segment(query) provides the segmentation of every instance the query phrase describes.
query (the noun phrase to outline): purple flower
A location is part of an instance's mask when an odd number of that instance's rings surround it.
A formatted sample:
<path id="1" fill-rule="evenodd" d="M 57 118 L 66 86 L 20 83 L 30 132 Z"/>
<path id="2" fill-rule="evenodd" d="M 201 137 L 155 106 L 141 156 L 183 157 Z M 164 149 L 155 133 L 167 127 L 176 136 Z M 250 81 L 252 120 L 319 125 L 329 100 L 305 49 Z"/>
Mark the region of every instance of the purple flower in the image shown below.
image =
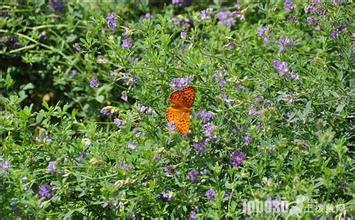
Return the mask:
<path id="1" fill-rule="evenodd" d="M 310 25 L 315 26 L 317 24 L 317 20 L 315 16 L 309 16 L 311 17 L 307 17 L 307 23 Z"/>
<path id="2" fill-rule="evenodd" d="M 176 131 L 176 127 L 174 122 L 169 122 L 167 123 L 168 131 L 172 133 L 172 132 Z"/>
<path id="3" fill-rule="evenodd" d="M 171 165 L 169 165 L 164 168 L 164 172 L 166 176 L 172 176 L 175 172 L 174 166 L 173 168 Z"/>
<path id="4" fill-rule="evenodd" d="M 188 174 L 188 179 L 192 182 L 197 182 L 198 180 L 198 176 L 199 172 L 195 169 L 191 170 Z"/>
<path id="5" fill-rule="evenodd" d="M 235 13 L 230 11 L 223 11 L 218 13 L 217 12 L 218 21 L 219 19 L 218 24 L 222 24 L 227 26 L 230 27 L 234 26 L 236 22 Z"/>
<path id="6" fill-rule="evenodd" d="M 179 7 L 184 6 L 188 6 L 192 4 L 193 0 L 172 0 L 172 4 L 176 6 L 181 6 Z"/>
<path id="7" fill-rule="evenodd" d="M 156 115 L 156 114 L 155 110 L 150 107 L 149 107 L 142 105 L 138 105 L 138 108 L 139 112 L 144 113 L 142 114 L 152 115 Z"/>
<path id="8" fill-rule="evenodd" d="M 110 30 L 112 30 L 116 28 L 117 24 L 116 17 L 115 13 L 108 13 L 106 19 L 107 17 L 108 26 Z"/>
<path id="9" fill-rule="evenodd" d="M 38 144 L 39 143 L 46 143 L 48 144 L 52 142 L 52 140 L 48 133 L 49 132 L 47 132 L 43 129 L 42 128 L 39 132 L 38 136 L 35 138 Z"/>
<path id="10" fill-rule="evenodd" d="M 48 163 L 47 170 L 50 174 L 55 174 L 57 165 L 57 161 L 51 161 Z"/>
<path id="11" fill-rule="evenodd" d="M 262 112 L 258 111 L 254 108 L 250 108 L 248 112 L 249 115 L 252 116 L 260 115 L 261 113 Z"/>
<path id="12" fill-rule="evenodd" d="M 345 32 L 346 31 L 346 27 L 343 25 L 339 25 L 335 27 L 331 33 L 330 36 L 331 39 L 335 39 L 339 37 L 341 33 Z"/>
<path id="13" fill-rule="evenodd" d="M 257 31 L 258 34 L 262 39 L 264 43 L 268 43 L 269 41 L 269 35 L 270 29 L 267 27 L 262 25 L 262 26 L 259 27 Z"/>
<path id="14" fill-rule="evenodd" d="M 182 21 L 179 17 L 173 17 L 171 20 L 174 25 L 180 25 Z"/>
<path id="15" fill-rule="evenodd" d="M 286 12 L 292 11 L 293 10 L 295 6 L 293 2 L 290 0 L 285 0 L 284 4 L 284 8 Z"/>
<path id="16" fill-rule="evenodd" d="M 103 107 L 100 111 L 101 114 L 107 116 L 113 114 L 113 113 L 109 107 Z"/>
<path id="17" fill-rule="evenodd" d="M 212 120 L 214 116 L 214 113 L 210 111 L 205 110 L 207 109 L 203 109 L 197 113 L 197 116 L 204 122 L 202 123 L 206 123 Z"/>
<path id="18" fill-rule="evenodd" d="M 273 63 L 273 67 L 276 69 L 280 76 L 282 76 L 288 74 L 289 72 L 288 64 L 285 62 L 283 62 L 279 60 L 274 60 Z"/>
<path id="19" fill-rule="evenodd" d="M 128 86 L 132 86 L 134 85 L 136 81 L 135 79 L 131 74 L 127 73 L 123 73 L 121 77 L 119 78 L 123 80 L 124 80 L 125 84 Z"/>
<path id="20" fill-rule="evenodd" d="M 90 87 L 93 88 L 97 88 L 99 84 L 99 82 L 97 78 L 96 77 L 92 77 L 90 80 Z"/>
<path id="21" fill-rule="evenodd" d="M 193 79 L 192 77 L 188 77 L 184 78 L 176 78 L 172 80 L 170 84 L 173 90 L 180 90 L 186 87 L 192 83 Z"/>
<path id="22" fill-rule="evenodd" d="M 283 37 L 279 39 L 278 43 L 279 47 L 279 51 L 281 52 L 282 51 L 289 46 L 292 45 L 293 42 L 292 39 L 291 39 L 287 37 Z"/>
<path id="23" fill-rule="evenodd" d="M 204 10 L 203 9 L 200 13 L 200 16 L 202 20 L 207 20 L 211 19 L 211 14 L 213 10 L 212 8 L 208 8 Z"/>
<path id="24" fill-rule="evenodd" d="M 0 171 L 8 171 L 11 167 L 11 163 L 9 161 L 3 160 L 0 156 Z"/>
<path id="25" fill-rule="evenodd" d="M 64 5 L 62 1 L 60 0 L 50 0 L 49 3 L 50 7 L 56 12 L 60 12 L 64 10 Z"/>
<path id="26" fill-rule="evenodd" d="M 43 198 L 46 199 L 50 199 L 53 195 L 53 191 L 52 187 L 48 184 L 47 183 L 42 185 L 41 185 L 38 190 L 38 194 Z"/>
<path id="27" fill-rule="evenodd" d="M 131 48 L 133 45 L 132 39 L 130 38 L 126 38 L 122 40 L 122 45 L 120 45 L 124 48 Z"/>
<path id="28" fill-rule="evenodd" d="M 164 192 L 160 193 L 160 199 L 161 199 L 166 202 L 171 201 L 173 197 L 173 193 L 169 191 L 162 191 Z"/>
<path id="29" fill-rule="evenodd" d="M 209 123 L 203 125 L 203 132 L 205 137 L 208 138 L 214 139 L 217 137 L 214 134 L 214 132 L 216 128 L 216 127 L 213 123 L 209 122 Z"/>
<path id="30" fill-rule="evenodd" d="M 209 202 L 210 200 L 210 202 L 215 200 L 216 196 L 216 192 L 211 188 L 209 188 L 206 192 L 206 196 L 208 200 Z"/>
<path id="31" fill-rule="evenodd" d="M 233 43 L 229 42 L 226 46 L 227 46 L 227 48 L 231 50 L 235 48 L 235 45 Z"/>
<path id="32" fill-rule="evenodd" d="M 143 19 L 149 19 L 153 18 L 152 13 L 151 15 L 148 11 L 148 13 L 146 13 L 143 15 Z"/>
<path id="33" fill-rule="evenodd" d="M 126 103 L 128 100 L 127 91 L 122 91 L 121 95 L 121 99 L 125 101 Z"/>
<path id="34" fill-rule="evenodd" d="M 246 135 L 246 137 L 245 135 L 243 139 L 245 144 L 248 145 L 252 142 L 253 139 L 250 135 Z"/>
<path id="35" fill-rule="evenodd" d="M 113 121 L 114 124 L 118 127 L 119 127 L 124 124 L 123 120 L 119 119 L 120 118 L 115 118 Z"/>
<path id="36" fill-rule="evenodd" d="M 189 220 L 197 220 L 198 219 L 197 214 L 195 211 L 191 211 L 189 215 Z"/>
<path id="37" fill-rule="evenodd" d="M 203 153 L 205 151 L 205 147 L 206 143 L 205 141 L 199 141 L 201 142 L 197 142 L 193 144 L 194 149 L 198 152 L 201 153 Z"/>
<path id="38" fill-rule="evenodd" d="M 227 82 L 226 78 L 225 80 L 225 75 L 223 71 L 222 70 L 218 70 L 214 72 L 213 76 L 219 85 L 222 90 L 225 86 Z"/>
<path id="39" fill-rule="evenodd" d="M 188 35 L 187 36 L 187 31 L 182 31 L 181 33 L 180 31 L 180 36 L 182 39 L 186 39 Z"/>
<path id="40" fill-rule="evenodd" d="M 243 163 L 244 159 L 245 161 L 246 155 L 244 152 L 238 151 L 234 151 L 231 155 L 231 163 L 235 169 L 236 168 L 238 167 Z"/>

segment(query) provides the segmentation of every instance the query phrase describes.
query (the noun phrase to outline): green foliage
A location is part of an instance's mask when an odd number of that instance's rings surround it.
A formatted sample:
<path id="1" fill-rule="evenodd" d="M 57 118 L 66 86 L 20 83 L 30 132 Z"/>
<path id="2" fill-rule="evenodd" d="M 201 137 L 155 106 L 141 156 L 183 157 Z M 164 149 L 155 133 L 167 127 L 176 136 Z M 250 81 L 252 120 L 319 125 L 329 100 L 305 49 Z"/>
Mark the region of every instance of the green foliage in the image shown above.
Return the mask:
<path id="1" fill-rule="evenodd" d="M 67 218 L 162 217 L 187 218 L 192 210 L 201 218 L 244 218 L 243 201 L 281 197 L 288 201 L 296 201 L 300 194 L 327 204 L 352 204 L 354 191 L 352 138 L 349 118 L 353 109 L 350 97 L 351 60 L 354 56 L 351 43 L 351 3 L 336 4 L 326 1 L 319 6 L 325 13 L 316 13 L 317 25 L 308 25 L 307 20 L 311 15 L 303 10 L 308 3 L 297 0 L 295 10 L 285 13 L 283 1 L 241 1 L 240 13 L 245 17 L 230 28 L 218 22 L 218 11 L 235 10 L 233 2 L 222 1 L 198 2 L 186 7 L 173 6 L 162 1 L 120 1 L 113 3 L 82 3 L 78 1 L 66 1 L 63 10 L 54 10 L 53 5 L 44 1 L 11 1 L 0 5 L 0 214 L 6 218 Z M 191 134 L 184 136 L 168 130 L 165 115 L 171 89 L 171 80 L 181 77 L 192 77 L 197 96 L 191 111 Z M 205 126 L 196 113 L 204 109 L 214 112 L 215 134 L 218 140 L 207 142 L 205 152 L 196 152 L 195 144 L 206 139 Z M 278 73 L 272 65 L 275 60 L 286 62 L 291 73 L 297 75 L 298 79 L 290 79 Z M 244 151 L 247 157 L 240 167 L 232 167 L 231 154 L 235 151 Z M 299 212 L 297 217 L 340 216 L 340 212 Z M 38 194 L 43 183 L 51 186 L 53 195 L 46 199 Z M 213 8 L 211 19 L 201 20 L 200 11 L 209 7 Z M 110 30 L 107 15 L 111 12 L 115 12 L 117 26 Z M 279 40 L 284 37 L 292 38 L 293 44 L 280 50 Z M 187 174 L 194 169 L 199 171 L 197 183 L 190 181 Z M 269 29 L 265 42 L 257 32 L 262 25 Z M 208 201 L 206 191 L 211 188 L 216 192 L 216 200 Z M 163 201 L 160 197 L 165 190 L 172 193 L 172 201 Z M 184 19 L 190 19 L 189 24 L 176 25 L 172 20 L 175 16 L 184 24 Z M 132 39 L 132 47 L 123 47 L 122 40 Z M 164 171 L 168 165 L 175 171 L 170 176 Z M 99 114 L 104 107 L 111 111 L 112 115 Z M 143 19 L 145 12 L 150 12 L 154 18 Z M 331 38 L 333 31 L 339 29 L 339 36 Z M 186 37 L 179 35 L 182 30 L 188 31 Z M 124 123 L 118 126 L 113 122 L 120 119 Z M 97 87 L 91 85 L 94 78 L 98 80 Z M 57 162 L 53 168 L 48 167 L 50 161 Z M 4 167 L 5 161 L 11 164 L 10 168 Z M 128 101 L 121 97 L 127 92 Z"/>

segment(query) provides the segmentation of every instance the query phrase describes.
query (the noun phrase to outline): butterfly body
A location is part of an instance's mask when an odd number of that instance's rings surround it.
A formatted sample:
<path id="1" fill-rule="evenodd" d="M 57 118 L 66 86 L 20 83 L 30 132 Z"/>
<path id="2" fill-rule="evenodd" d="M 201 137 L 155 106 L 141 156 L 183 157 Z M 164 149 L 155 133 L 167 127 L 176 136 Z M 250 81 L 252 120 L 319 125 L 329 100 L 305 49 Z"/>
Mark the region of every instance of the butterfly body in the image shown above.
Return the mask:
<path id="1" fill-rule="evenodd" d="M 170 107 L 168 107 L 166 117 L 168 122 L 172 122 L 176 125 L 175 126 L 180 133 L 184 135 L 188 133 L 190 125 L 190 110 L 194 102 L 195 98 L 196 91 L 193 87 L 189 86 L 181 90 L 176 91 L 171 94 L 169 99 L 170 101 Z"/>

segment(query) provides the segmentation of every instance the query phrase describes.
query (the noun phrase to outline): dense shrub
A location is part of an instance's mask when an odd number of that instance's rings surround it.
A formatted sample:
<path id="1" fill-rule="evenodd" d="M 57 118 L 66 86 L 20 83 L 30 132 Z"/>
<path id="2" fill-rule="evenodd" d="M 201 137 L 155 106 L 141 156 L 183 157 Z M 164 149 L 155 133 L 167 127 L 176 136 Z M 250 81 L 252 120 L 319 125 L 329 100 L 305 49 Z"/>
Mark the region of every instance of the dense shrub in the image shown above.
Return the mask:
<path id="1" fill-rule="evenodd" d="M 77 1 L 11 1 L 1 5 L 0 37 L 0 216 L 7 218 L 29 218 L 122 217 L 127 218 L 156 217 L 195 218 L 241 218 L 246 216 L 243 200 L 275 200 L 280 197 L 288 201 L 297 201 L 301 198 L 333 205 L 345 204 L 348 217 L 354 192 L 352 135 L 349 118 L 352 110 L 350 95 L 351 59 L 355 58 L 351 40 L 352 4 L 344 1 L 242 1 L 237 5 L 232 1 L 194 2 L 132 1 L 113 3 L 81 3 Z M 195 102 L 191 110 L 191 133 L 185 137 L 167 126 L 165 114 L 173 87 L 191 85 L 197 89 Z M 300 211 L 294 210 L 281 215 L 299 217 L 342 216 L 345 212 L 324 210 Z"/>

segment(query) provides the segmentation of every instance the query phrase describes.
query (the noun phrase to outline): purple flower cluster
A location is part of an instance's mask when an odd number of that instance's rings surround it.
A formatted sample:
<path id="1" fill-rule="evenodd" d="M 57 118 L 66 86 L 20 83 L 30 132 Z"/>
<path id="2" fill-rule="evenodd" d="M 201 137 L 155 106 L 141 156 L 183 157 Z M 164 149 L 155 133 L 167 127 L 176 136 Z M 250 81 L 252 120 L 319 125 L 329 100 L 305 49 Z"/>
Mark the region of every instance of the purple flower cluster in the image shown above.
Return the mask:
<path id="1" fill-rule="evenodd" d="M 198 177 L 199 173 L 196 169 L 194 169 L 190 171 L 187 176 L 188 176 L 188 179 L 192 182 L 196 182 L 198 181 Z"/>
<path id="2" fill-rule="evenodd" d="M 252 142 L 253 139 L 252 136 L 248 135 L 247 135 L 243 137 L 244 142 L 247 146 L 248 145 Z"/>
<path id="3" fill-rule="evenodd" d="M 194 149 L 198 152 L 201 153 L 203 153 L 205 150 L 205 145 L 207 144 L 206 140 L 202 140 L 204 141 L 200 141 L 193 144 Z"/>
<path id="4" fill-rule="evenodd" d="M 103 107 L 100 111 L 101 114 L 105 116 L 107 116 L 111 115 L 115 113 L 114 108 L 113 110 L 112 106 L 105 106 L 107 107 Z"/>
<path id="5" fill-rule="evenodd" d="M 97 88 L 99 85 L 99 81 L 95 76 L 91 78 L 90 81 L 90 87 L 93 88 Z"/>
<path id="6" fill-rule="evenodd" d="M 38 194 L 43 198 L 45 199 L 49 199 L 53 197 L 54 193 L 53 189 L 52 188 L 49 184 L 46 183 L 46 184 L 41 185 L 38 190 Z"/>
<path id="7" fill-rule="evenodd" d="M 261 37 L 264 43 L 268 43 L 269 41 L 269 36 L 270 30 L 267 26 L 263 26 L 263 25 L 259 27 L 257 31 L 257 32 L 259 36 L 260 37 Z"/>
<path id="8" fill-rule="evenodd" d="M 118 127 L 122 126 L 124 123 L 124 121 L 118 118 L 114 118 L 113 123 Z"/>
<path id="9" fill-rule="evenodd" d="M 171 21 L 172 21 L 173 24 L 177 26 L 181 26 L 183 30 L 188 30 L 192 23 L 192 21 L 191 20 L 187 18 L 183 18 L 179 16 L 175 17 L 173 17 Z"/>
<path id="10" fill-rule="evenodd" d="M 49 134 L 44 129 L 40 129 L 38 136 L 35 138 L 37 143 L 44 143 L 48 144 L 52 142 L 52 140 Z"/>
<path id="11" fill-rule="evenodd" d="M 174 122 L 168 122 L 167 124 L 168 130 L 170 133 L 174 133 L 172 132 L 176 131 L 176 126 Z"/>
<path id="12" fill-rule="evenodd" d="M 172 0 L 172 4 L 176 6 L 182 7 L 185 6 L 190 6 L 193 2 L 193 0 Z"/>
<path id="13" fill-rule="evenodd" d="M 238 151 L 234 151 L 231 155 L 231 163 L 234 168 L 236 168 L 240 166 L 244 161 L 246 157 L 246 154 L 244 152 Z"/>
<path id="14" fill-rule="evenodd" d="M 287 13 L 288 12 L 292 11 L 295 7 L 294 2 L 293 4 L 292 0 L 285 0 L 284 5 L 284 9 Z"/>
<path id="15" fill-rule="evenodd" d="M 209 188 L 206 192 L 206 196 L 209 202 L 210 201 L 211 202 L 215 200 L 216 196 L 216 192 L 211 188 Z"/>
<path id="16" fill-rule="evenodd" d="M 235 13 L 230 11 L 223 11 L 218 13 L 217 14 L 218 20 L 218 24 L 222 24 L 227 26 L 230 27 L 234 26 L 236 22 Z"/>
<path id="17" fill-rule="evenodd" d="M 203 123 L 202 128 L 203 128 L 204 140 L 199 141 L 194 143 L 193 146 L 196 151 L 200 153 L 202 153 L 205 151 L 205 147 L 208 143 L 212 141 L 216 141 L 218 138 L 215 134 L 216 127 L 211 120 L 213 119 L 214 115 L 214 113 L 210 111 L 203 109 L 197 113 L 197 116 L 201 119 Z"/>
<path id="18" fill-rule="evenodd" d="M 204 122 L 202 123 L 206 123 L 212 120 L 214 116 L 214 113 L 210 111 L 205 110 L 207 109 L 203 109 L 197 113 L 197 116 Z"/>
<path id="19" fill-rule="evenodd" d="M 57 161 L 50 161 L 48 164 L 47 169 L 48 173 L 53 174 L 57 173 L 56 172 L 57 165 Z"/>
<path id="20" fill-rule="evenodd" d="M 175 170 L 173 166 L 169 165 L 165 167 L 164 170 L 165 175 L 169 177 L 174 175 L 175 174 Z"/>
<path id="21" fill-rule="evenodd" d="M 155 110 L 152 108 L 151 107 L 138 104 L 137 107 L 139 112 L 143 114 L 150 115 L 155 115 L 157 114 Z"/>
<path id="22" fill-rule="evenodd" d="M 299 79 L 298 75 L 294 73 L 294 72 L 290 70 L 287 63 L 279 60 L 274 60 L 272 66 L 273 64 L 274 69 L 276 69 L 279 75 L 282 76 L 283 76 L 290 80 L 297 80 Z"/>
<path id="23" fill-rule="evenodd" d="M 254 108 L 250 108 L 248 111 L 248 113 L 250 116 L 254 116 L 261 115 L 262 114 L 260 110 L 259 112 L 258 110 Z"/>
<path id="24" fill-rule="evenodd" d="M 345 25 L 337 25 L 332 31 L 330 35 L 331 40 L 332 39 L 335 39 L 339 37 L 341 33 L 346 32 L 346 30 L 347 30 Z"/>
<path id="25" fill-rule="evenodd" d="M 180 90 L 188 86 L 192 83 L 193 79 L 193 77 L 187 77 L 185 78 L 174 78 L 170 83 L 170 85 L 174 91 L 176 90 Z"/>
<path id="26" fill-rule="evenodd" d="M 320 30 L 321 28 L 318 22 L 318 18 L 319 16 L 323 16 L 326 14 L 326 10 L 321 6 L 322 1 L 316 0 L 312 0 L 314 1 L 310 1 L 310 3 L 305 6 L 304 9 L 305 13 L 306 13 L 311 15 L 307 17 L 307 23 L 312 26 L 314 26 L 316 30 Z"/>
<path id="27" fill-rule="evenodd" d="M 294 43 L 293 42 L 291 38 L 285 37 L 283 37 L 279 39 L 278 42 L 279 48 L 279 52 L 281 52 L 285 50 L 290 46 Z"/>
<path id="28" fill-rule="evenodd" d="M 122 41 L 121 47 L 122 46 L 124 48 L 131 48 L 133 46 L 133 42 L 132 38 L 127 37 L 129 38 L 124 38 Z"/>
<path id="29" fill-rule="evenodd" d="M 151 19 L 153 18 L 153 15 L 152 14 L 148 12 L 149 13 L 145 13 L 142 17 L 144 19 L 148 19 L 146 20 Z"/>
<path id="30" fill-rule="evenodd" d="M 53 11 L 58 12 L 62 12 L 64 9 L 64 5 L 62 0 L 50 0 L 49 2 L 49 6 L 51 7 Z"/>
<path id="31" fill-rule="evenodd" d="M 200 16 L 202 20 L 209 20 L 211 19 L 211 15 L 213 11 L 213 10 L 212 8 L 208 8 L 204 10 L 203 9 L 200 13 Z"/>
<path id="32" fill-rule="evenodd" d="M 197 214 L 194 210 L 190 212 L 189 216 L 189 220 L 197 220 L 198 219 Z"/>
<path id="33" fill-rule="evenodd" d="M 173 197 L 173 193 L 170 191 L 164 190 L 166 191 L 161 192 L 160 195 L 160 199 L 166 202 L 167 202 L 171 201 Z"/>
<path id="34" fill-rule="evenodd" d="M 241 21 L 245 20 L 245 18 L 243 14 L 241 13 L 240 9 L 240 5 L 238 4 L 236 5 L 235 6 L 235 11 L 230 11 L 228 10 L 217 13 L 218 23 L 218 24 L 222 24 L 228 26 L 226 27 L 231 27 L 235 25 L 236 24 L 236 20 L 237 18 Z"/>
<path id="35" fill-rule="evenodd" d="M 112 30 L 116 28 L 117 24 L 116 17 L 115 13 L 111 12 L 112 13 L 108 13 L 106 19 L 107 17 L 108 26 L 110 30 Z"/>
<path id="36" fill-rule="evenodd" d="M 0 171 L 8 171 L 11 167 L 11 163 L 9 161 L 5 160 L 0 156 Z"/>

